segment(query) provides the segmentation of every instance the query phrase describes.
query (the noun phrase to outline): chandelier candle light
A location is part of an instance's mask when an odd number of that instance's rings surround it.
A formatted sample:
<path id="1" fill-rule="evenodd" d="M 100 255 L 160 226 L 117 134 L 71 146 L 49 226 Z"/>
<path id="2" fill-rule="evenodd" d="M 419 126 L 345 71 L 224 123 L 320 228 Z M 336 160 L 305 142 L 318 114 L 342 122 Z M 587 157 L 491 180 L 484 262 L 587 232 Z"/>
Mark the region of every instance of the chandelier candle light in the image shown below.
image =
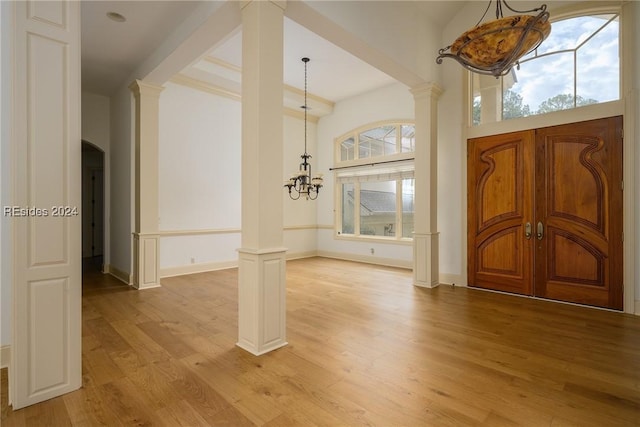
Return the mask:
<path id="1" fill-rule="evenodd" d="M 291 175 L 290 179 L 284 183 L 284 187 L 288 188 L 290 198 L 296 200 L 304 195 L 307 200 L 315 200 L 318 196 L 320 189 L 323 184 L 322 173 L 312 178 L 311 165 L 308 161 L 311 157 L 307 152 L 307 112 L 308 108 L 307 101 L 307 63 L 311 60 L 305 56 L 302 60 L 304 63 L 305 76 L 304 87 L 304 105 L 300 107 L 304 109 L 304 153 L 301 157 L 303 161 L 300 165 L 297 173 Z"/>
<path id="2" fill-rule="evenodd" d="M 512 8 L 503 0 L 496 0 L 496 19 L 481 25 L 493 0 L 490 0 L 485 12 L 475 27 L 465 32 L 451 45 L 439 50 L 439 55 L 436 60 L 437 64 L 442 64 L 443 58 L 450 58 L 456 60 L 465 68 L 476 73 L 490 75 L 497 77 L 507 75 L 514 66 L 519 67 L 519 59 L 538 47 L 550 34 L 551 26 L 545 4 L 532 10 L 520 11 Z M 516 15 L 503 17 L 502 7 L 503 5 L 513 12 L 521 14 L 539 11 L 538 15 Z"/>

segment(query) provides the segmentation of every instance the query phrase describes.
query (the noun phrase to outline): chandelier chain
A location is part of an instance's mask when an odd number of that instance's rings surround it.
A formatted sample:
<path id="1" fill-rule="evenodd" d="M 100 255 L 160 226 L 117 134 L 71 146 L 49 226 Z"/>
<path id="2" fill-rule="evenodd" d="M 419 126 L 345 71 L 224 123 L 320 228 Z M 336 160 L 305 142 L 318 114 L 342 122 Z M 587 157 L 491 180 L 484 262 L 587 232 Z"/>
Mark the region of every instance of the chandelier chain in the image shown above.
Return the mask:
<path id="1" fill-rule="evenodd" d="M 304 61 L 305 74 L 304 77 L 304 108 L 303 106 L 304 112 L 304 134 L 305 152 L 305 156 L 307 153 L 307 112 L 308 108 L 307 101 L 307 68 L 308 58 L 307 61 Z"/>

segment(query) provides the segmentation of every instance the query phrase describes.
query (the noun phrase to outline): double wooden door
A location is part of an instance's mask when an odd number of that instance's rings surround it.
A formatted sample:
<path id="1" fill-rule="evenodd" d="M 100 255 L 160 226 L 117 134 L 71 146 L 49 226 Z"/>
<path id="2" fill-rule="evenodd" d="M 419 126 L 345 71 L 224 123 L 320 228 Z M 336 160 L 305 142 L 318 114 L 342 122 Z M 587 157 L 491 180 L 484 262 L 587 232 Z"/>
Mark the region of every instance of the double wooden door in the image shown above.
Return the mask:
<path id="1" fill-rule="evenodd" d="M 615 117 L 468 140 L 468 278 L 470 286 L 479 287 L 621 310 L 623 305 L 622 196 L 622 117 Z"/>

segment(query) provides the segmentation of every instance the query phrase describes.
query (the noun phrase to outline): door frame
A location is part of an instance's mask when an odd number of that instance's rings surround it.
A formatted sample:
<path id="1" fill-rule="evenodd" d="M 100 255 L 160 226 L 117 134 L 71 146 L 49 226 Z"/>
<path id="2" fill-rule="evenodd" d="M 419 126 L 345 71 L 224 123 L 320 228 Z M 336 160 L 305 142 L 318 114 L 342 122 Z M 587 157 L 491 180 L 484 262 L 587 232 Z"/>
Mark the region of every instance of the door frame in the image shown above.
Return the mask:
<path id="1" fill-rule="evenodd" d="M 634 170 L 640 170 L 640 150 L 636 149 L 633 142 L 640 133 L 640 120 L 635 118 L 640 111 L 640 88 L 629 92 L 623 99 L 540 115 L 465 128 L 463 133 L 464 155 L 461 159 L 463 208 L 462 217 L 462 226 L 467 230 L 467 173 L 466 169 L 467 155 L 467 140 L 473 138 L 566 124 L 617 116 L 623 116 L 624 129 L 623 152 L 623 171 L 624 183 L 623 206 L 623 224 L 624 240 L 623 245 L 624 279 L 624 312 L 640 315 L 640 293 L 636 291 L 635 285 L 636 277 L 640 277 L 640 264 L 637 260 L 640 253 L 636 251 L 636 244 L 640 239 L 638 235 L 640 227 L 636 226 L 640 220 L 640 209 L 635 207 L 640 200 L 636 194 L 638 190 Z M 468 283 L 467 271 L 468 267 L 467 257 L 463 256 L 461 270 L 464 275 L 464 284 Z M 463 243 L 463 253 L 467 254 L 468 246 L 465 233 Z"/>

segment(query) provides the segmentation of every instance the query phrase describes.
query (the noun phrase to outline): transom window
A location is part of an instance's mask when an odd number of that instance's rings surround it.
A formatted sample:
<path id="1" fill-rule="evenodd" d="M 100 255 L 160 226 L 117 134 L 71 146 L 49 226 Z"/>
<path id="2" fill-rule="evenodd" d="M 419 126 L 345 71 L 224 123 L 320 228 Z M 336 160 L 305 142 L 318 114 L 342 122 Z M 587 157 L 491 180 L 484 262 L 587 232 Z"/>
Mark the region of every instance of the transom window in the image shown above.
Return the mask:
<path id="1" fill-rule="evenodd" d="M 602 13 L 565 19 L 553 22 L 550 36 L 536 49 L 520 60 L 520 68 L 514 67 L 508 75 L 497 79 L 492 76 L 472 74 L 472 121 L 474 125 L 568 109 L 620 99 L 620 63 L 619 50 L 620 29 L 618 13 Z"/>
<path id="2" fill-rule="evenodd" d="M 362 159 L 367 159 L 392 155 L 398 153 L 409 153 L 414 151 L 415 133 L 415 126 L 412 124 L 405 124 L 397 123 L 383 125 L 372 128 L 350 133 L 339 139 L 339 150 L 337 157 L 338 162 Z"/>
<path id="3" fill-rule="evenodd" d="M 336 200 L 340 201 L 336 213 L 336 235 L 356 238 L 376 238 L 396 240 L 411 239 L 413 231 L 414 200 L 414 169 L 413 160 L 415 144 L 415 127 L 414 123 L 398 122 L 385 122 L 354 130 L 336 139 L 336 166 L 334 170 L 336 178 Z"/>

